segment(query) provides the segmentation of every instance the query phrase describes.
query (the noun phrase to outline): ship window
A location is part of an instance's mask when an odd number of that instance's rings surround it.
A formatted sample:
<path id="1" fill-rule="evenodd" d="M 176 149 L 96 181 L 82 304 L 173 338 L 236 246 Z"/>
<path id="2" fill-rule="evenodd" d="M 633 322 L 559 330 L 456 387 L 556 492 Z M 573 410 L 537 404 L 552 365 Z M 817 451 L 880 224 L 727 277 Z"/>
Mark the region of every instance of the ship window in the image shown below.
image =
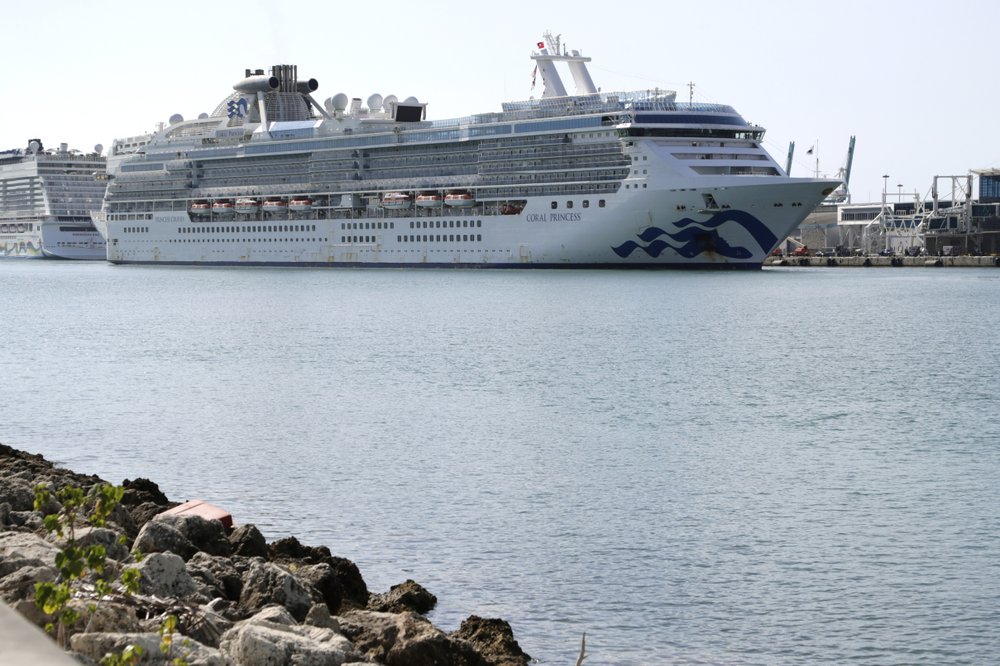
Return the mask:
<path id="1" fill-rule="evenodd" d="M 582 204 L 583 208 L 589 208 L 589 200 L 583 200 Z"/>
<path id="2" fill-rule="evenodd" d="M 482 220 L 477 220 L 476 222 L 476 226 L 479 227 L 483 226 L 482 225 Z"/>
<path id="3" fill-rule="evenodd" d="M 482 241 L 482 236 L 478 234 L 476 240 L 480 242 Z"/>
<path id="4" fill-rule="evenodd" d="M 553 209 L 557 209 L 558 205 L 559 204 L 555 201 L 552 201 L 551 204 L 551 208 Z"/>
<path id="5" fill-rule="evenodd" d="M 599 207 L 605 207 L 605 200 L 601 199 L 600 201 L 599 199 Z"/>
<path id="6" fill-rule="evenodd" d="M 567 201 L 566 206 L 569 209 L 573 208 L 573 201 Z"/>

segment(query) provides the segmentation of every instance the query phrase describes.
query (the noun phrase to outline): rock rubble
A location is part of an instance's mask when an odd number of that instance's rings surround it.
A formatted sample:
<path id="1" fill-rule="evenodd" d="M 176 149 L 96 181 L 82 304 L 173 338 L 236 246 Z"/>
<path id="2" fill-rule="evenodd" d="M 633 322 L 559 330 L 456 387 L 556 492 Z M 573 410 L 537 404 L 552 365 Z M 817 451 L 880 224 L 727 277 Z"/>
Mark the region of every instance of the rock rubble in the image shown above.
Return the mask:
<path id="1" fill-rule="evenodd" d="M 335 556 L 324 546 L 305 546 L 292 536 L 268 543 L 253 524 L 226 529 L 221 522 L 187 514 L 162 515 L 178 503 L 169 501 L 152 480 L 141 479 L 123 481 L 123 502 L 106 527 L 77 529 L 77 543 L 102 543 L 108 550 L 108 565 L 117 573 L 129 566 L 138 569 L 141 583 L 139 595 L 118 594 L 98 600 L 85 585 L 70 604 L 80 611 L 80 619 L 66 629 L 69 649 L 84 664 L 95 664 L 107 653 L 121 653 L 129 644 L 143 647 L 143 663 L 160 663 L 164 618 L 173 614 L 178 621 L 170 652 L 192 666 L 253 666 L 299 664 L 339 666 L 364 663 L 391 666 L 524 666 L 532 660 L 519 648 L 507 621 L 470 616 L 456 632 L 446 633 L 423 616 L 437 604 L 435 596 L 410 579 L 381 594 L 371 594 L 357 567 L 349 560 Z M 56 467 L 42 457 L 0 444 L 0 598 L 39 627 L 52 621 L 34 603 L 34 584 L 58 579 L 55 559 L 62 545 L 45 532 L 42 513 L 33 509 L 35 485 L 47 482 L 53 490 L 69 484 L 87 489 L 103 480 Z M 137 563 L 131 555 L 142 554 Z"/>

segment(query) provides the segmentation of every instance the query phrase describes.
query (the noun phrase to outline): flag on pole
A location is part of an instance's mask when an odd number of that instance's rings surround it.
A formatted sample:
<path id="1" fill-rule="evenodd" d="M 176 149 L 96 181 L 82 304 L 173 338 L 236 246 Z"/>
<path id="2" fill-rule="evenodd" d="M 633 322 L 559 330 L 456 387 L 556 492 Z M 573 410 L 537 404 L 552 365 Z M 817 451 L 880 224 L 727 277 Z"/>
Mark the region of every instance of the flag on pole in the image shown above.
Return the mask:
<path id="1" fill-rule="evenodd" d="M 537 48 L 542 49 L 544 48 L 544 42 L 538 42 L 537 44 Z"/>

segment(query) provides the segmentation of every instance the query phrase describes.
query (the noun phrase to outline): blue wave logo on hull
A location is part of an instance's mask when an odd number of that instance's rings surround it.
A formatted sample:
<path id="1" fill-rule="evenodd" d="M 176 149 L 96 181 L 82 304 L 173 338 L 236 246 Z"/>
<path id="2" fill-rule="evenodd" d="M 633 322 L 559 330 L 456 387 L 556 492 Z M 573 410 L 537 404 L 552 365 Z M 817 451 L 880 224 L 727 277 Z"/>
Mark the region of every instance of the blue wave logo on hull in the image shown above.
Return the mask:
<path id="1" fill-rule="evenodd" d="M 679 230 L 674 234 L 657 227 L 649 227 L 636 236 L 646 245 L 630 240 L 617 247 L 612 247 L 613 251 L 621 257 L 626 258 L 638 249 L 643 251 L 652 258 L 657 258 L 668 248 L 673 250 L 682 257 L 689 259 L 706 252 L 714 253 L 730 259 L 747 259 L 753 256 L 753 251 L 745 247 L 731 245 L 718 233 L 718 228 L 724 224 L 732 222 L 741 226 L 751 235 L 765 254 L 777 243 L 778 239 L 759 219 L 744 211 L 727 209 L 714 214 L 708 221 L 700 222 L 685 217 L 673 224 Z"/>

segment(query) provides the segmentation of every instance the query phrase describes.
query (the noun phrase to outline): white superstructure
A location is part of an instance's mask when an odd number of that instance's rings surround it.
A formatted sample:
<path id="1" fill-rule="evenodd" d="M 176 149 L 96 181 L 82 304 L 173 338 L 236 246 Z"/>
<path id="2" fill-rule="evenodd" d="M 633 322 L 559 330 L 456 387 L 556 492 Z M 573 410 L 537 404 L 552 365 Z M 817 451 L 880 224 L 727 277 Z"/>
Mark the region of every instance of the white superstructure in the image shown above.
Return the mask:
<path id="1" fill-rule="evenodd" d="M 764 129 L 748 123 L 728 105 L 679 103 L 671 91 L 598 92 L 586 68 L 588 59 L 547 35 L 533 54 L 545 88 L 541 98 L 503 104 L 501 111 L 442 121 L 427 120 L 425 102 L 373 94 L 363 100 L 338 93 L 321 105 L 313 97 L 318 82 L 299 79 L 295 66 L 274 66 L 269 74 L 249 70 L 212 114 L 186 121 L 179 116 L 153 135 L 115 142 L 109 157 L 110 182 L 103 209 L 94 219 L 108 240 L 108 260 L 117 263 L 160 263 L 229 265 L 534 267 L 756 267 L 839 182 L 807 178 L 790 178 L 761 146 Z M 567 94 L 556 65 L 569 65 L 577 94 Z"/>
<path id="2" fill-rule="evenodd" d="M 99 145 L 91 155 L 69 150 L 65 143 L 56 150 L 46 151 L 39 139 L 33 139 L 25 150 L 16 149 L 0 152 L 0 257 L 29 258 L 53 257 L 58 258 L 102 260 L 106 257 L 105 240 L 92 223 L 91 212 L 99 210 L 105 191 L 105 164 Z"/>

